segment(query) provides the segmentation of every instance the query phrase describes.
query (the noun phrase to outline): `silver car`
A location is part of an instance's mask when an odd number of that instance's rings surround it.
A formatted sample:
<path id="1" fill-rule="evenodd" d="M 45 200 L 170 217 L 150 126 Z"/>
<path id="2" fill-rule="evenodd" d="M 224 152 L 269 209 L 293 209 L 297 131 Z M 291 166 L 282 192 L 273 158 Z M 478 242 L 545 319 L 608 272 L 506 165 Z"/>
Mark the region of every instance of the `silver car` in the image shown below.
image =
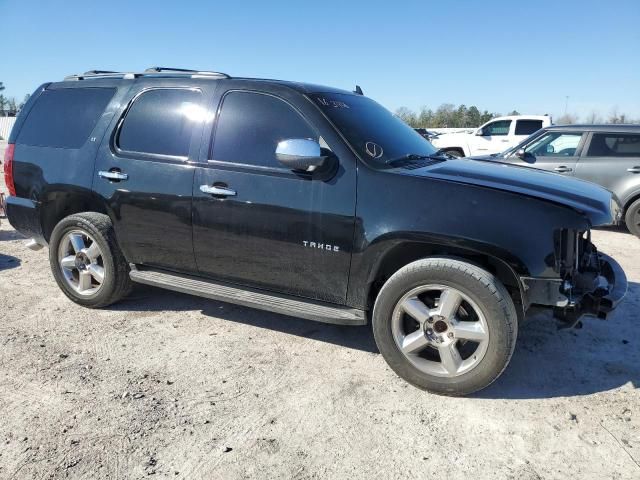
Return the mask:
<path id="1" fill-rule="evenodd" d="M 630 232 L 640 237 L 640 125 L 567 125 L 563 126 L 551 126 L 540 130 L 515 147 L 499 154 L 488 157 L 472 157 L 477 159 L 492 160 L 542 169 L 590 181 L 601 185 L 615 193 L 624 208 L 624 220 Z"/>

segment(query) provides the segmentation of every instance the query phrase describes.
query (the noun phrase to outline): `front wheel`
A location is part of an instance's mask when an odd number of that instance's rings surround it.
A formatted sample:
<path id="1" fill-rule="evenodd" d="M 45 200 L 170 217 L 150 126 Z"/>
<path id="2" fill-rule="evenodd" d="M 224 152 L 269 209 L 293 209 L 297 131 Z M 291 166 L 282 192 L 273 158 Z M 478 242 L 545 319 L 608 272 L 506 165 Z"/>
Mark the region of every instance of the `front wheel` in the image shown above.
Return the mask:
<path id="1" fill-rule="evenodd" d="M 494 381 L 507 366 L 514 350 L 517 334 L 517 313 L 513 302 L 506 289 L 498 279 L 490 273 L 472 264 L 449 258 L 430 258 L 414 262 L 397 271 L 383 286 L 375 303 L 373 315 L 373 330 L 377 346 L 390 367 L 401 377 L 417 387 L 436 393 L 450 395 L 465 395 L 486 387 Z"/>
<path id="2" fill-rule="evenodd" d="M 49 258 L 52 271 L 61 290 L 74 302 L 87 307 L 96 308 L 107 306 L 118 301 L 129 293 L 131 286 L 127 263 L 117 243 L 110 218 L 106 215 L 93 212 L 87 212 L 66 217 L 57 224 L 52 233 L 49 245 Z"/>

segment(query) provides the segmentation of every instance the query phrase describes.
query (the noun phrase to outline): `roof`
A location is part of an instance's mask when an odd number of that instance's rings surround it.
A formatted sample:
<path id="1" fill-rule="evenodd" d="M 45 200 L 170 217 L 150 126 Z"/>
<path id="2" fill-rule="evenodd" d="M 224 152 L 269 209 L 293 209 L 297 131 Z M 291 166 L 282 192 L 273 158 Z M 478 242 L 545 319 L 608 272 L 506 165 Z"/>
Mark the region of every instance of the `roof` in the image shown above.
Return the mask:
<path id="1" fill-rule="evenodd" d="M 352 91 L 350 91 L 333 87 L 309 83 L 281 80 L 244 77 L 230 77 L 234 80 L 242 80 L 267 83 L 269 84 L 286 86 L 302 93 L 320 93 L 318 92 L 357 95 Z"/>
<path id="2" fill-rule="evenodd" d="M 71 81 L 104 80 L 133 80 L 137 78 L 155 79 L 172 78 L 199 79 L 210 80 L 215 81 L 228 79 L 255 82 L 259 82 L 271 85 L 277 85 L 286 86 L 302 93 L 316 93 L 320 92 L 327 93 L 354 94 L 354 92 L 321 85 L 300 82 L 269 79 L 242 77 L 232 77 L 226 73 L 165 67 L 151 67 L 141 72 L 120 72 L 100 70 L 92 70 L 79 74 L 70 75 L 64 78 L 65 82 Z"/>
<path id="3" fill-rule="evenodd" d="M 632 133 L 640 133 L 640 124 L 571 124 L 569 125 L 551 125 L 545 129 L 550 130 L 592 131 L 609 132 Z"/>
<path id="4" fill-rule="evenodd" d="M 524 120 L 550 120 L 550 115 L 534 115 L 520 114 L 518 115 L 510 115 L 502 116 L 491 118 L 491 121 L 500 120 L 519 120 L 517 119 Z"/>

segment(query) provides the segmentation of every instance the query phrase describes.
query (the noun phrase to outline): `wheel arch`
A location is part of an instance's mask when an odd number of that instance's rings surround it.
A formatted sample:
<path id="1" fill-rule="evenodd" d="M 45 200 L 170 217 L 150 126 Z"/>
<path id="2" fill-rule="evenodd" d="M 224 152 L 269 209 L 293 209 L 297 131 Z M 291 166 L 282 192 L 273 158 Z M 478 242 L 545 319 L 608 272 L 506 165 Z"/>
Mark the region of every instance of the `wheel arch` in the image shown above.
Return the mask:
<path id="1" fill-rule="evenodd" d="M 381 288 L 388 278 L 400 269 L 409 264 L 420 259 L 437 257 L 461 260 L 485 269 L 496 276 L 508 290 L 514 302 L 520 321 L 524 316 L 524 291 L 515 268 L 506 261 L 493 254 L 484 251 L 449 245 L 411 240 L 407 240 L 396 244 L 384 252 L 375 266 L 371 269 L 367 284 L 367 294 L 366 303 L 367 309 L 371 310 Z M 517 267 L 520 273 L 525 274 L 524 266 Z"/>
<path id="2" fill-rule="evenodd" d="M 108 215 L 108 212 L 103 203 L 99 201 L 91 191 L 82 190 L 78 191 L 61 190 L 48 192 L 46 201 L 42 203 L 41 212 L 41 222 L 43 237 L 48 243 L 55 226 L 64 218 L 74 214 L 86 212 L 95 212 Z"/>

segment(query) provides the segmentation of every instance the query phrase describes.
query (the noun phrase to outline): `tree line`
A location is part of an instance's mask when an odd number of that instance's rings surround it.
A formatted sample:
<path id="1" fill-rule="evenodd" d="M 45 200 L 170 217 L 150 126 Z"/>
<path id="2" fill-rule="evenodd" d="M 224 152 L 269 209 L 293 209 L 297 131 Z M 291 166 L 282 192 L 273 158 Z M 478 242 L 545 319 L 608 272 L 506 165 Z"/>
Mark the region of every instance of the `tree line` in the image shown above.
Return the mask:
<path id="1" fill-rule="evenodd" d="M 6 89 L 2 82 L 0 82 L 0 116 L 11 117 L 15 117 L 19 111 L 24 105 L 28 99 L 30 95 L 28 94 L 25 96 L 22 102 L 18 102 L 14 97 L 7 98 L 1 93 Z"/>
<path id="2" fill-rule="evenodd" d="M 413 128 L 475 128 L 502 114 L 485 110 L 481 112 L 475 105 L 468 107 L 464 104 L 457 106 L 453 104 L 446 103 L 434 110 L 424 106 L 417 112 L 405 107 L 398 108 L 394 113 Z M 609 123 L 613 124 L 632 123 L 640 123 L 640 120 L 632 120 L 628 115 L 618 112 L 616 107 L 606 116 L 594 112 L 583 118 L 573 114 L 567 113 L 554 120 L 558 125 L 582 123 L 590 124 Z M 513 110 L 506 115 L 519 115 L 519 111 Z"/>
<path id="3" fill-rule="evenodd" d="M 481 112 L 476 106 L 471 106 L 461 105 L 457 106 L 447 103 L 441 105 L 435 110 L 423 106 L 420 111 L 416 112 L 406 107 L 401 107 L 396 110 L 395 114 L 409 125 L 415 128 L 456 128 L 477 127 L 485 123 L 495 117 L 500 115 L 486 110 Z M 515 111 L 509 114 L 519 114 Z"/>

